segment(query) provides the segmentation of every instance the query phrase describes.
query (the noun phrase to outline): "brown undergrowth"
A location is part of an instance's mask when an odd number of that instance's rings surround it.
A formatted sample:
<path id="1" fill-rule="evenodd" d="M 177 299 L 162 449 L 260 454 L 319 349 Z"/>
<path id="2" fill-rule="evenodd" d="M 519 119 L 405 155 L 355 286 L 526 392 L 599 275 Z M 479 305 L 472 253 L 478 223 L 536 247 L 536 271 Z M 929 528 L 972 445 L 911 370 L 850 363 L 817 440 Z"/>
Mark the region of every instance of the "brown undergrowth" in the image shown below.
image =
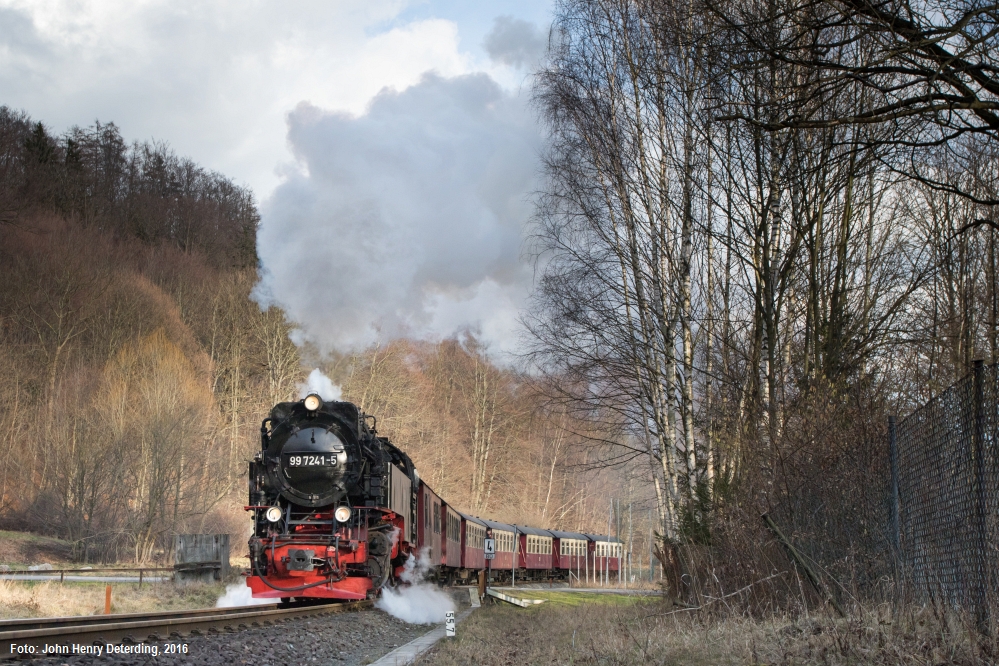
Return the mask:
<path id="1" fill-rule="evenodd" d="M 744 664 L 795 665 L 900 664 L 951 665 L 992 664 L 989 646 L 980 645 L 970 625 L 957 616 L 944 618 L 925 609 L 891 615 L 886 608 L 869 609 L 844 620 L 824 614 L 775 615 L 762 619 L 732 613 L 713 615 L 669 608 L 656 599 L 624 603 L 609 599 L 569 605 L 554 600 L 527 610 L 497 603 L 484 606 L 458 626 L 458 638 L 442 642 L 417 664 L 424 666 L 535 664 L 666 665 L 709 665 Z"/>

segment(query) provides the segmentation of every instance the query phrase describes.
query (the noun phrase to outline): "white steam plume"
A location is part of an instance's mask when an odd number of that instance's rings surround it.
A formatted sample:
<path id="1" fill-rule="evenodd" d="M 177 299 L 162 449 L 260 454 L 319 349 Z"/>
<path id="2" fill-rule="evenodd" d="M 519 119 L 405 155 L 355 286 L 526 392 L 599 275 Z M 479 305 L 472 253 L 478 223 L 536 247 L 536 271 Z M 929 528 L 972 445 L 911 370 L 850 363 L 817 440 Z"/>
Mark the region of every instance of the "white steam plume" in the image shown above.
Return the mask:
<path id="1" fill-rule="evenodd" d="M 275 603 L 275 599 L 259 598 L 254 598 L 250 588 L 243 583 L 227 585 L 225 593 L 217 600 L 215 608 L 224 608 L 240 606 L 259 605 Z"/>
<path id="2" fill-rule="evenodd" d="M 288 115 L 288 139 L 298 163 L 284 171 L 284 181 L 264 204 L 258 242 L 263 271 L 254 296 L 262 305 L 279 304 L 299 327 L 299 339 L 317 344 L 322 350 L 355 350 L 400 337 L 439 339 L 471 330 L 498 353 L 516 350 L 519 311 L 531 286 L 532 272 L 520 259 L 525 225 L 531 215 L 541 141 L 539 129 L 527 107 L 527 95 L 506 92 L 487 73 L 446 78 L 429 72 L 419 83 L 403 90 L 386 89 L 374 97 L 363 115 L 355 116 L 302 103 Z"/>
<path id="3" fill-rule="evenodd" d="M 404 572 L 400 577 L 405 584 L 395 588 L 384 587 L 376 607 L 405 622 L 413 624 L 430 624 L 444 622 L 447 613 L 455 611 L 455 604 L 451 597 L 438 589 L 434 585 L 423 582 L 432 565 L 429 556 L 429 549 L 424 548 L 420 553 L 419 559 L 410 555 L 404 567 Z"/>
<path id="4" fill-rule="evenodd" d="M 309 375 L 306 382 L 298 384 L 300 398 L 304 398 L 311 393 L 316 393 L 325 401 L 338 401 L 342 399 L 342 390 L 340 386 L 332 382 L 320 369 L 316 368 Z"/>

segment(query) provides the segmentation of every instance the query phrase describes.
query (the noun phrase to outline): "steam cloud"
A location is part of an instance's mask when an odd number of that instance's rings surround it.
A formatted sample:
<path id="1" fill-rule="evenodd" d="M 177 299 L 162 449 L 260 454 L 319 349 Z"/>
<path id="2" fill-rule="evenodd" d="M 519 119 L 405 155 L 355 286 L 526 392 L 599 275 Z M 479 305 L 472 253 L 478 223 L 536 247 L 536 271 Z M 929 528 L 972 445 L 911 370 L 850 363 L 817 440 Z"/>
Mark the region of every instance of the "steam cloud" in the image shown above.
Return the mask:
<path id="1" fill-rule="evenodd" d="M 507 93 L 486 73 L 447 78 L 428 72 L 419 83 L 401 91 L 387 89 L 375 96 L 362 116 L 326 111 L 303 101 L 289 116 L 289 142 L 298 162 L 262 209 L 263 220 L 258 239 L 264 277 L 255 294 L 262 304 L 278 303 L 301 328 L 301 337 L 328 349 L 352 350 L 399 337 L 437 339 L 470 329 L 499 352 L 514 349 L 518 312 L 532 277 L 520 258 L 524 224 L 530 215 L 540 141 L 539 131 L 522 98 Z"/>
<path id="2" fill-rule="evenodd" d="M 250 588 L 243 584 L 229 584 L 226 588 L 225 592 L 216 602 L 216 608 L 224 608 L 240 606 L 259 605 L 274 603 L 275 599 L 259 598 L 253 598 Z"/>
<path id="3" fill-rule="evenodd" d="M 342 399 L 342 390 L 340 386 L 332 382 L 320 369 L 316 368 L 309 375 L 305 383 L 298 384 L 299 392 L 299 397 L 304 399 L 309 393 L 316 393 L 325 401 L 338 401 Z"/>
<path id="4" fill-rule="evenodd" d="M 429 557 L 429 549 L 424 548 L 416 559 L 411 553 L 404 567 L 404 571 L 400 577 L 405 584 L 396 588 L 383 587 L 380 598 L 375 605 L 391 615 L 408 623 L 415 624 L 430 624 L 444 622 L 447 613 L 455 611 L 455 605 L 452 598 L 429 583 L 422 582 L 433 565 Z"/>

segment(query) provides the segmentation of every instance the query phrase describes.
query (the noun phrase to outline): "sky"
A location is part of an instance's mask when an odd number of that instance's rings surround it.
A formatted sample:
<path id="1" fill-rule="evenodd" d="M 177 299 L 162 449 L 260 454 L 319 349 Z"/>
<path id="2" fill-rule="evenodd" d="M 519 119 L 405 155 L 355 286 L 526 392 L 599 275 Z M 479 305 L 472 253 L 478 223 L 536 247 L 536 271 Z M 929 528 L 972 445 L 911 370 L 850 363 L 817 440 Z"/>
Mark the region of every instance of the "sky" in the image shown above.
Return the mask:
<path id="1" fill-rule="evenodd" d="M 180 1 L 175 0 L 0 0 L 0 103 L 24 111 L 59 135 L 74 125 L 114 121 L 128 140 L 162 140 L 179 153 L 252 189 L 261 207 L 262 225 L 258 240 L 263 278 L 255 293 L 262 305 L 280 304 L 298 327 L 295 338 L 346 351 L 400 336 L 435 339 L 471 330 L 500 354 L 516 349 L 517 315 L 530 288 L 531 271 L 521 257 L 523 235 L 537 183 L 541 133 L 529 103 L 531 72 L 544 55 L 552 1 L 382 0 L 271 2 L 247 0 Z"/>

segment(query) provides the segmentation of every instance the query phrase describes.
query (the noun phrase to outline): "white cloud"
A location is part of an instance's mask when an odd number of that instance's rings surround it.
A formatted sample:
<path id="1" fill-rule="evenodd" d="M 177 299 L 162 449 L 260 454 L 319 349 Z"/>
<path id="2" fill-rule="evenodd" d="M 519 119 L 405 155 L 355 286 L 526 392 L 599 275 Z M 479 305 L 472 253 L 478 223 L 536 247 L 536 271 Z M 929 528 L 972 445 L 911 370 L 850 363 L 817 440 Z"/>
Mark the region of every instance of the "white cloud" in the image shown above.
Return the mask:
<path id="1" fill-rule="evenodd" d="M 536 66 L 543 56 L 547 46 L 547 35 L 536 25 L 527 21 L 509 16 L 501 16 L 496 18 L 492 29 L 485 38 L 484 47 L 492 60 L 512 67 L 529 68 Z"/>
<path id="2" fill-rule="evenodd" d="M 468 72 L 467 56 L 459 51 L 456 23 L 431 17 L 389 28 L 389 24 L 408 3 L 394 0 L 339 1 L 314 0 L 292 3 L 233 0 L 209 2 L 104 0 L 98 3 L 69 0 L 0 0 L 0 103 L 23 109 L 59 131 L 97 119 L 118 123 L 126 137 L 167 139 L 178 152 L 249 185 L 263 197 L 280 181 L 274 167 L 287 159 L 284 116 L 303 99 L 324 108 L 361 112 L 370 98 L 385 86 L 404 87 L 417 81 L 429 69 L 447 76 Z"/>
<path id="3" fill-rule="evenodd" d="M 446 78 L 430 72 L 417 84 L 401 91 L 387 89 L 375 97 L 364 114 L 355 116 L 302 104 L 289 116 L 289 140 L 301 168 L 291 172 L 264 207 L 258 247 L 266 273 L 260 292 L 282 305 L 307 337 L 326 347 L 355 348 L 397 336 L 442 337 L 472 328 L 498 351 L 510 351 L 518 312 L 530 280 L 520 257 L 523 227 L 531 211 L 530 196 L 537 170 L 538 130 L 521 97 L 504 92 L 486 73 Z"/>

